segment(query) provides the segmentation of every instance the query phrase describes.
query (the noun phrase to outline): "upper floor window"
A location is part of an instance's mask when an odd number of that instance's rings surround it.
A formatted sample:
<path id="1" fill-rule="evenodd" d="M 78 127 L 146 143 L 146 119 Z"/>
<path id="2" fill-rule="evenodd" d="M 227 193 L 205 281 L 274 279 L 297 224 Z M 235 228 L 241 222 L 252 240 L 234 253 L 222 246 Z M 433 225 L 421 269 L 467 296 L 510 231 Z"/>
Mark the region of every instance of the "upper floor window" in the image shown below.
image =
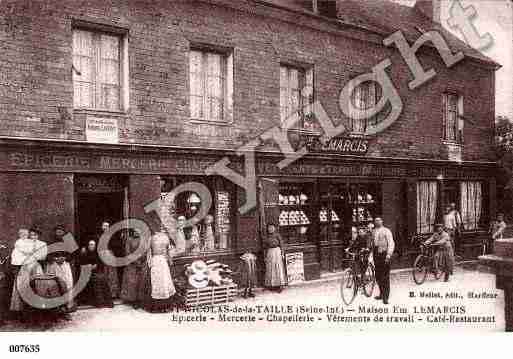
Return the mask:
<path id="1" fill-rule="evenodd" d="M 73 71 L 74 105 L 75 109 L 88 109 L 114 111 L 119 111 L 125 109 L 126 97 L 125 75 L 128 68 L 124 62 L 127 61 L 125 36 L 81 29 L 73 29 Z"/>
<path id="2" fill-rule="evenodd" d="M 280 65 L 280 118 L 282 127 L 290 129 L 304 129 L 311 130 L 315 129 L 315 124 L 309 113 L 306 114 L 305 107 L 313 101 L 313 68 L 307 70 L 296 67 L 285 65 Z"/>
<path id="3" fill-rule="evenodd" d="M 374 115 L 368 118 L 357 118 L 360 111 L 373 109 L 378 103 L 382 95 L 382 89 L 376 81 L 367 81 L 362 83 L 353 90 L 350 99 L 352 106 L 349 106 L 349 129 L 354 134 L 364 134 L 373 127 L 379 125 L 380 122 L 387 117 L 392 108 L 390 104 L 385 105 L 383 109 Z"/>
<path id="4" fill-rule="evenodd" d="M 463 113 L 463 97 L 459 95 L 450 93 L 443 94 L 443 99 L 444 115 L 443 119 L 444 127 L 444 140 L 455 143 L 463 143 L 463 123 L 462 119 Z"/>
<path id="5" fill-rule="evenodd" d="M 219 122 L 225 122 L 230 121 L 232 117 L 233 77 L 233 57 L 231 55 L 209 51 L 195 50 L 191 50 L 189 55 L 190 95 L 190 115 L 192 119 Z"/>

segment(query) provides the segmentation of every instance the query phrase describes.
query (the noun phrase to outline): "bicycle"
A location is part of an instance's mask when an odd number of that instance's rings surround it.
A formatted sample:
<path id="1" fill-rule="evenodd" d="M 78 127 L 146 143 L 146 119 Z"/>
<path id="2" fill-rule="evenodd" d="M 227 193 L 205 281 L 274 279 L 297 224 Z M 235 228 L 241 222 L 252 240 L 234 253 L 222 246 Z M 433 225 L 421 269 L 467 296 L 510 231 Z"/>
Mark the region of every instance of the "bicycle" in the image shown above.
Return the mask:
<path id="1" fill-rule="evenodd" d="M 435 279 L 438 280 L 441 276 L 442 272 L 437 269 L 436 262 L 435 252 L 436 246 L 430 245 L 420 244 L 420 249 L 421 253 L 417 256 L 414 262 L 412 272 L 413 278 L 416 284 L 419 285 L 423 284 L 426 279 L 428 273 L 432 273 Z"/>
<path id="2" fill-rule="evenodd" d="M 373 293 L 376 282 L 374 265 L 368 261 L 368 253 L 364 254 L 351 253 L 346 248 L 346 253 L 350 258 L 345 260 L 351 261 L 350 262 L 349 268 L 343 273 L 341 283 L 341 293 L 342 299 L 346 305 L 350 305 L 354 300 L 360 288 L 362 288 L 363 292 L 366 297 L 371 297 Z M 358 256 L 367 255 L 367 266 L 362 279 L 361 271 L 357 265 Z"/>

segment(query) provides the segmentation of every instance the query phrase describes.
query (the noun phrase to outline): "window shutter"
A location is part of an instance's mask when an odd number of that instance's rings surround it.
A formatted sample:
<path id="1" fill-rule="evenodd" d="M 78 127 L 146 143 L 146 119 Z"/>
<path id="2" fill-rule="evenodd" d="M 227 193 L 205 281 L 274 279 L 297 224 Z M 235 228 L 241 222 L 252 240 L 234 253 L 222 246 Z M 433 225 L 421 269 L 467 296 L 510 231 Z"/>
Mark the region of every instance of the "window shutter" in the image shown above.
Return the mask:
<path id="1" fill-rule="evenodd" d="M 351 97 L 352 104 L 355 108 L 353 109 L 350 105 L 350 110 L 351 117 L 350 121 L 351 123 L 352 131 L 356 133 L 363 133 L 363 125 L 362 120 L 357 119 L 356 116 L 361 108 L 363 107 L 363 88 L 365 88 L 361 85 L 354 89 L 353 93 Z"/>
<path id="2" fill-rule="evenodd" d="M 90 108 L 94 107 L 94 98 L 95 94 L 94 81 L 95 73 L 93 52 L 93 40 L 92 33 L 90 32 L 79 30 L 73 30 L 73 65 L 75 69 L 73 73 L 74 99 L 74 106 L 78 108 L 83 107 Z"/>
<path id="3" fill-rule="evenodd" d="M 443 118 L 443 139 L 447 140 L 448 138 L 448 130 L 447 132 L 448 124 L 448 117 L 447 115 L 448 111 L 447 94 L 442 94 L 442 98 Z"/>
<path id="4" fill-rule="evenodd" d="M 458 137 L 457 139 L 459 143 L 463 143 L 464 141 L 463 131 L 464 129 L 464 105 L 463 96 L 459 96 L 458 99 L 458 117 L 457 122 L 458 120 L 458 127 L 457 125 L 458 131 Z"/>
<path id="5" fill-rule="evenodd" d="M 223 102 L 223 84 L 221 55 L 212 53 L 207 54 L 206 93 L 206 108 L 205 110 L 206 114 L 205 119 L 213 121 L 218 121 L 222 120 Z"/>
<path id="6" fill-rule="evenodd" d="M 287 118 L 288 110 L 289 106 L 288 105 L 288 98 L 289 100 L 288 91 L 288 72 L 286 67 L 280 65 L 280 120 L 283 127 Z"/>
<path id="7" fill-rule="evenodd" d="M 105 35 L 99 35 L 99 56 L 100 60 L 99 69 L 99 107 L 110 110 L 119 110 L 120 96 L 120 64 L 119 60 L 120 56 L 119 38 L 115 36 Z"/>
<path id="8" fill-rule="evenodd" d="M 230 54 L 226 60 L 226 99 L 225 119 L 230 122 L 233 120 L 233 103 L 234 81 L 234 77 L 233 73 L 234 71 L 233 58 L 233 54 Z"/>
<path id="9" fill-rule="evenodd" d="M 366 108 L 367 109 L 373 109 L 375 106 L 377 102 L 376 101 L 376 83 L 373 81 L 369 83 L 368 90 L 368 102 Z M 374 123 L 375 123 L 375 118 L 377 117 L 377 113 L 375 116 L 367 118 L 365 121 L 365 131 L 369 125 L 369 124 Z"/>
<path id="10" fill-rule="evenodd" d="M 190 114 L 191 118 L 199 119 L 203 117 L 203 96 L 202 61 L 202 53 L 198 51 L 191 51 L 189 55 L 189 65 L 190 87 Z"/>
<path id="11" fill-rule="evenodd" d="M 298 128 L 299 124 L 298 110 L 300 109 L 300 93 L 299 72 L 297 69 L 289 69 L 289 74 L 290 96 L 290 109 L 289 116 L 291 116 L 292 124 L 292 128 Z"/>
<path id="12" fill-rule="evenodd" d="M 305 106 L 310 103 L 314 103 L 314 72 L 313 68 L 311 68 L 306 71 L 305 76 L 305 84 L 303 90 L 302 88 L 303 102 L 303 106 Z"/>

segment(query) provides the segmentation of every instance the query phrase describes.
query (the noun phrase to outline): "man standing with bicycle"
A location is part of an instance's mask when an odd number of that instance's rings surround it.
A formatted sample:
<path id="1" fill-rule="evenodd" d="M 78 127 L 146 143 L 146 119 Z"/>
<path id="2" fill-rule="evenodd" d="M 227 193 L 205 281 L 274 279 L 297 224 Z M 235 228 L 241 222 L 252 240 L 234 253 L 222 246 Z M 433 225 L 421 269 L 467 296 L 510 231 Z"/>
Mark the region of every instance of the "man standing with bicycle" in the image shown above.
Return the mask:
<path id="1" fill-rule="evenodd" d="M 388 303 L 390 292 L 390 262 L 395 248 L 395 244 L 392 233 L 389 229 L 384 226 L 382 218 L 377 217 L 375 220 L 375 228 L 373 232 L 373 255 L 375 267 L 376 279 L 380 291 L 380 295 L 374 298 L 377 300 L 383 300 L 384 305 Z"/>

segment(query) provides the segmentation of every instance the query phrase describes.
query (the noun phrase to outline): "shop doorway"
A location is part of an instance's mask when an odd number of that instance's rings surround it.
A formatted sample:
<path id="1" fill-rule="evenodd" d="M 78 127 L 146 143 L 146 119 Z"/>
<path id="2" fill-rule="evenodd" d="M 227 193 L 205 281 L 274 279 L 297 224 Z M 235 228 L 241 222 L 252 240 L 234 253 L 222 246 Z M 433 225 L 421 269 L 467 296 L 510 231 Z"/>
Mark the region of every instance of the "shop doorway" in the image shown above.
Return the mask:
<path id="1" fill-rule="evenodd" d="M 81 176 L 76 178 L 75 182 L 76 202 L 76 224 L 78 240 L 80 246 L 84 248 L 89 240 L 93 240 L 97 241 L 101 232 L 101 226 L 102 222 L 107 221 L 112 225 L 128 217 L 128 203 L 126 182 L 124 178 L 120 176 Z M 118 233 L 111 241 L 109 247 L 116 255 L 122 255 L 121 240 Z"/>

